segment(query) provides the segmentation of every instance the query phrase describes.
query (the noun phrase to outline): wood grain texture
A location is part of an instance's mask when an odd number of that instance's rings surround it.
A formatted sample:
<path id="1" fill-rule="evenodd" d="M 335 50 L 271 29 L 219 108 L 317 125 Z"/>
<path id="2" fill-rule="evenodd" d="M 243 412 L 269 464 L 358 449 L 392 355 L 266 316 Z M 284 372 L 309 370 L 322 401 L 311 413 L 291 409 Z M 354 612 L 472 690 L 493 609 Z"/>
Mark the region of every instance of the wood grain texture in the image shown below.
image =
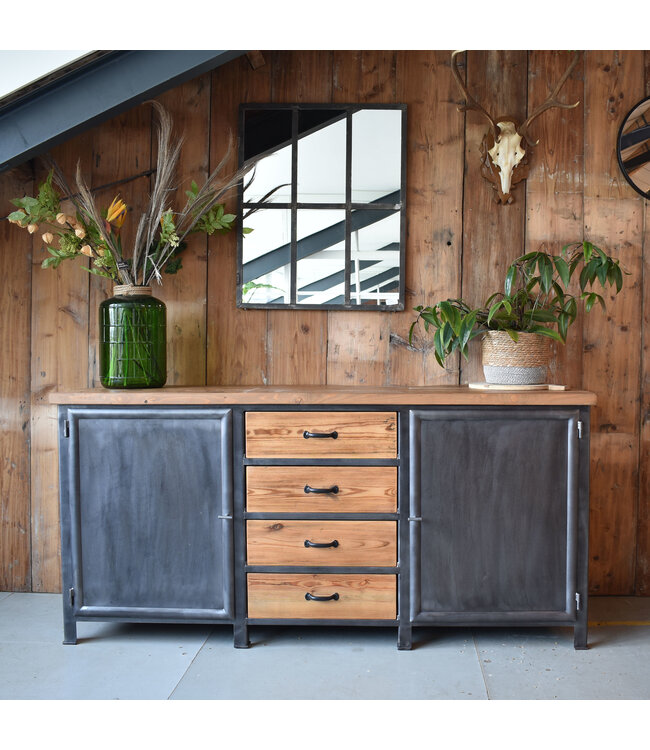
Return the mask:
<path id="1" fill-rule="evenodd" d="M 380 385 L 387 382 L 391 317 L 382 313 L 357 311 L 330 311 L 328 315 L 328 335 L 327 384 L 353 384 Z M 334 79 L 332 100 L 340 103 L 353 102 L 395 103 L 395 52 L 378 52 L 369 51 L 357 52 L 339 51 L 334 53 Z"/>
<path id="2" fill-rule="evenodd" d="M 182 254 L 182 270 L 174 275 L 163 273 L 162 285 L 153 284 L 153 293 L 167 305 L 167 382 L 171 385 L 206 385 L 206 302 L 207 280 L 207 239 L 205 235 L 193 234 L 186 239 L 187 247 Z M 179 211 L 184 207 L 187 197 L 185 193 L 194 179 L 201 186 L 208 176 L 211 92 L 211 77 L 207 74 L 173 89 L 157 99 L 167 110 L 173 119 L 175 137 L 184 137 L 176 179 L 180 188 L 174 202 L 169 206 Z M 157 156 L 155 147 L 152 160 Z M 154 137 L 152 147 L 157 144 Z"/>
<path id="3" fill-rule="evenodd" d="M 352 575 L 269 574 L 255 573 L 247 576 L 249 618 L 352 619 L 396 619 L 397 603 L 396 577 L 392 575 Z M 306 592 L 318 596 L 330 596 L 335 593 L 340 594 L 337 601 L 318 602 L 305 600 Z"/>
<path id="4" fill-rule="evenodd" d="M 394 513 L 397 509 L 397 467 L 286 466 L 247 466 L 246 471 L 246 508 L 248 512 L 329 513 Z M 307 486 L 318 489 L 330 489 L 336 487 L 337 491 L 324 494 L 316 494 L 305 492 Z"/>
<path id="5" fill-rule="evenodd" d="M 236 308 L 237 228 L 227 235 L 215 235 L 208 240 L 208 262 L 206 383 L 213 385 L 267 384 L 268 379 L 267 334 L 267 312 L 263 310 L 242 310 Z M 228 152 L 229 143 L 232 149 L 224 168 L 224 174 L 232 173 L 238 166 L 237 143 L 239 104 L 243 102 L 269 101 L 271 89 L 271 69 L 269 63 L 253 71 L 246 58 L 238 58 L 212 72 L 212 84 L 210 134 L 210 171 L 214 170 Z M 229 199 L 228 205 L 236 206 L 236 195 Z"/>
<path id="6" fill-rule="evenodd" d="M 638 517 L 636 535 L 636 553 L 635 590 L 636 595 L 650 595 L 650 252 L 650 203 L 646 201 L 644 206 L 645 228 L 644 236 L 643 315 L 641 358 L 641 389 L 639 447 Z M 650 85 L 650 53 L 646 53 L 646 86 Z"/>
<path id="7" fill-rule="evenodd" d="M 246 417 L 246 453 L 247 457 L 276 458 L 395 458 L 397 454 L 397 416 L 395 412 L 313 412 L 307 413 L 285 412 L 247 412 Z M 304 438 L 305 431 L 321 434 L 336 434 L 337 438 Z"/>
<path id="8" fill-rule="evenodd" d="M 525 232 L 525 186 L 520 183 L 513 191 L 514 202 L 509 205 L 497 205 L 494 200 L 494 190 L 480 174 L 480 144 L 489 126 L 484 117 L 473 111 L 466 114 L 465 147 L 465 180 L 463 214 L 463 247 L 462 296 L 472 306 L 481 306 L 490 295 L 501 288 L 506 270 L 511 261 L 523 252 Z M 527 94 L 527 56 L 525 51 L 495 52 L 480 51 L 468 53 L 467 70 L 467 83 L 470 94 L 495 117 L 510 115 L 521 121 L 525 119 Z M 470 361 L 461 360 L 461 383 L 484 380 L 481 365 L 479 337 L 470 343 Z"/>
<path id="9" fill-rule="evenodd" d="M 590 556 L 590 592 L 601 595 L 629 595 L 634 593 L 636 514 L 636 493 L 638 485 L 637 466 L 638 441 L 635 435 L 621 434 L 592 433 L 592 452 L 590 478 L 590 536 L 589 540 Z"/>
<path id="10" fill-rule="evenodd" d="M 269 310 L 268 315 L 268 355 L 269 359 L 268 384 L 315 384 L 327 382 L 327 324 L 328 316 L 327 312 L 316 310 Z M 273 55 L 271 101 L 280 103 L 302 102 L 327 103 L 331 100 L 332 80 L 332 55 L 331 51 L 278 52 Z"/>
<path id="11" fill-rule="evenodd" d="M 0 591 L 29 591 L 31 587 L 30 488 L 30 372 L 31 272 L 32 239 L 27 231 L 5 221 L 0 221 L 0 274 L 3 281 L 0 291 L 0 328 L 3 332 L 0 361 L 0 401 L 2 408 L 0 415 L 0 454 L 2 458 L 0 471 Z M 32 169 L 15 169 L 4 175 L 0 185 L 0 203 L 2 215 L 14 208 L 8 201 L 13 198 L 32 194 L 34 183 Z"/>
<path id="12" fill-rule="evenodd" d="M 592 499 L 590 587 L 602 594 L 634 594 L 635 538 L 637 527 L 639 446 L 639 395 L 641 387 L 641 341 L 643 278 L 643 201 L 624 180 L 616 161 L 616 137 L 621 120 L 634 103 L 644 95 L 643 56 L 642 52 L 586 52 L 585 75 L 585 97 L 586 101 L 584 215 L 586 237 L 621 259 L 622 264 L 631 275 L 624 278 L 624 293 L 615 298 L 609 295 L 606 314 L 596 309 L 585 317 L 583 327 L 583 386 L 600 393 L 599 403 L 592 416 L 593 439 L 591 495 Z"/>
<path id="13" fill-rule="evenodd" d="M 394 566 L 397 562 L 397 525 L 395 521 L 358 521 L 250 520 L 246 522 L 247 536 L 247 560 L 249 565 L 354 566 Z M 305 541 L 316 543 L 338 542 L 338 546 L 321 548 L 305 546 Z"/>
<path id="14" fill-rule="evenodd" d="M 67 404 L 222 404 L 317 405 L 321 404 L 374 405 L 380 406 L 399 405 L 590 405 L 596 404 L 596 395 L 586 391 L 532 391 L 528 390 L 510 391 L 479 391 L 466 387 L 440 386 L 407 388 L 393 387 L 332 386 L 292 387 L 270 386 L 266 387 L 194 388 L 167 387 L 160 389 L 114 390 L 92 389 L 50 392 L 49 399 L 51 403 Z"/>
<path id="15" fill-rule="evenodd" d="M 60 589 L 60 553 L 57 432 L 56 409 L 49 404 L 48 395 L 52 390 L 75 383 L 80 387 L 87 387 L 89 322 L 88 307 L 90 277 L 83 268 L 86 259 L 67 261 L 57 269 L 42 269 L 40 265 L 46 254 L 43 249 L 40 233 L 34 233 L 32 276 L 31 383 L 32 397 L 31 420 L 31 477 L 32 591 L 53 592 Z M 73 185 L 77 160 L 88 166 L 92 163 L 92 140 L 89 134 L 84 134 L 52 151 L 52 155 Z M 39 181 L 46 177 L 47 171 L 39 163 Z M 72 211 L 71 203 L 63 203 L 63 210 Z"/>
<path id="16" fill-rule="evenodd" d="M 565 244 L 582 240 L 583 229 L 584 109 L 584 63 L 582 59 L 561 90 L 560 101 L 570 103 L 581 102 L 577 108 L 569 110 L 554 108 L 542 113 L 531 125 L 531 136 L 540 143 L 530 150 L 530 169 L 526 184 L 526 253 L 542 249 L 558 255 Z M 529 87 L 528 110 L 529 114 L 546 100 L 572 60 L 572 53 L 535 51 L 529 53 Z M 566 345 L 552 342 L 552 355 L 549 370 L 549 382 L 562 383 L 574 388 L 580 388 L 582 380 L 582 312 L 576 322 L 570 327 Z M 577 281 L 571 286 L 572 294 L 580 293 Z"/>
<path id="17" fill-rule="evenodd" d="M 407 103 L 407 218 L 405 311 L 391 314 L 389 383 L 396 385 L 455 384 L 459 382 L 458 357 L 450 358 L 444 370 L 435 361 L 432 337 L 425 334 L 422 328 L 416 329 L 412 348 L 408 343 L 409 328 L 415 318 L 414 307 L 421 304 L 426 305 L 451 297 L 459 297 L 461 290 L 461 265 L 463 245 L 463 223 L 464 115 L 457 111 L 458 88 L 451 74 L 449 51 L 411 51 L 397 53 L 397 102 Z"/>

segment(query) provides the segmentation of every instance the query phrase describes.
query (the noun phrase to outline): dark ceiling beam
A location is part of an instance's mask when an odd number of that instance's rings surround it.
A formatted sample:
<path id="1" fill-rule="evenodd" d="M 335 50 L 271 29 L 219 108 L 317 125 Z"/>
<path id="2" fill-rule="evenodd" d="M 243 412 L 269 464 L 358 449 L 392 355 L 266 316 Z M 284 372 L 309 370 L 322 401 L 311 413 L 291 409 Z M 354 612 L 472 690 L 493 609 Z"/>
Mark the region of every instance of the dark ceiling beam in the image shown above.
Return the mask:
<path id="1" fill-rule="evenodd" d="M 620 146 L 622 150 L 638 144 L 650 138 L 650 123 L 622 135 L 620 139 Z"/>
<path id="2" fill-rule="evenodd" d="M 219 51 L 213 50 L 129 50 L 112 52 L 25 96 L 0 108 L 0 172 L 23 163 L 80 133 L 172 88 L 215 68 L 245 53 L 234 50 Z"/>

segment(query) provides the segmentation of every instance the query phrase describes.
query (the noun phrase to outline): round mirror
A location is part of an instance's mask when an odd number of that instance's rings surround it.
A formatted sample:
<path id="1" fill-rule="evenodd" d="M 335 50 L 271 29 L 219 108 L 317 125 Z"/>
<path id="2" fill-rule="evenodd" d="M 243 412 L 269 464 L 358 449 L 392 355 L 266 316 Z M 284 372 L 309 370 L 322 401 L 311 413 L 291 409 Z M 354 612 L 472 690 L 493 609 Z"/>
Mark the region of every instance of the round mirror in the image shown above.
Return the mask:
<path id="1" fill-rule="evenodd" d="M 626 179 L 634 189 L 646 198 L 650 198 L 650 96 L 636 104 L 624 119 L 619 130 L 617 145 L 617 154 L 620 167 Z"/>

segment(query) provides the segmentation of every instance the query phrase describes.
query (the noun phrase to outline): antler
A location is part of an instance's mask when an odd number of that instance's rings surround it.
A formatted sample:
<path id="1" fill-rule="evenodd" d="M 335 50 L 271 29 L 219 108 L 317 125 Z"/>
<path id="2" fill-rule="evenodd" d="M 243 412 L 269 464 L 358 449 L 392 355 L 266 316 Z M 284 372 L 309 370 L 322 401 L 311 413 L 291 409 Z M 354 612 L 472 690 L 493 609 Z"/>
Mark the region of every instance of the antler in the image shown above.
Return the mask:
<path id="1" fill-rule="evenodd" d="M 518 129 L 519 134 L 532 144 L 533 142 L 528 136 L 527 130 L 532 121 L 546 110 L 555 107 L 566 109 L 572 109 L 578 106 L 580 102 L 579 100 L 573 104 L 569 104 L 557 101 L 556 97 L 576 66 L 580 58 L 581 52 L 577 51 L 573 61 L 564 74 L 547 100 L 533 111 L 533 112 Z M 540 142 L 536 140 L 535 144 Z"/>
<path id="2" fill-rule="evenodd" d="M 467 102 L 463 105 L 458 107 L 458 111 L 462 111 L 475 110 L 484 115 L 490 123 L 494 138 L 498 138 L 498 128 L 494 119 L 469 93 L 461 77 L 456 59 L 457 55 L 461 54 L 464 50 L 457 50 L 452 53 L 451 58 L 451 66 L 452 72 Z"/>

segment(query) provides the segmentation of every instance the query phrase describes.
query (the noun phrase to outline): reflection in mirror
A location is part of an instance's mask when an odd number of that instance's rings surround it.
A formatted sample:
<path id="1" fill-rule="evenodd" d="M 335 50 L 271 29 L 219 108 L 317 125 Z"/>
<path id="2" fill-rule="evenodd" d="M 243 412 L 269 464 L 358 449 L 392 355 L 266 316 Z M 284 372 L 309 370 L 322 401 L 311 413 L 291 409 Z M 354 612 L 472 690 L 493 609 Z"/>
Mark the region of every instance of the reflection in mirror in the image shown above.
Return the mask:
<path id="1" fill-rule="evenodd" d="M 302 209 L 297 212 L 297 303 L 302 305 L 343 304 L 345 296 L 345 210 L 314 210 Z"/>
<path id="2" fill-rule="evenodd" d="M 366 216 L 378 213 L 370 210 L 354 211 L 353 222 L 360 227 L 352 233 L 351 255 L 350 268 L 351 288 L 350 302 L 355 305 L 396 305 L 399 300 L 400 259 L 400 214 L 396 212 L 380 217 L 377 221 L 368 222 Z"/>
<path id="3" fill-rule="evenodd" d="M 246 226 L 254 231 L 244 235 L 242 257 L 241 300 L 243 304 L 289 304 L 291 285 L 291 211 L 286 209 L 256 211 L 245 219 Z M 273 237 L 276 244 L 273 252 L 269 252 L 268 237 Z"/>
<path id="4" fill-rule="evenodd" d="M 404 308 L 405 171 L 403 162 L 406 111 L 404 105 L 254 105 L 241 105 L 240 164 L 252 158 L 256 163 L 253 181 L 242 189 L 243 226 L 254 231 L 239 236 L 238 285 L 238 305 L 244 307 L 275 307 L 353 309 L 363 305 L 369 310 Z"/>
<path id="5" fill-rule="evenodd" d="M 297 166 L 298 174 L 297 179 L 298 201 L 302 203 L 345 203 L 346 173 L 346 121 L 340 119 L 332 124 L 326 126 L 298 140 Z"/>
<path id="6" fill-rule="evenodd" d="M 292 155 L 290 146 L 286 146 L 276 152 L 261 158 L 257 163 L 254 170 L 248 178 L 243 195 L 244 201 L 248 203 L 260 202 L 272 191 L 277 188 L 268 200 L 275 203 L 288 203 L 291 199 L 291 165 Z"/>
<path id="7" fill-rule="evenodd" d="M 624 120 L 619 131 L 617 148 L 619 164 L 624 175 L 633 188 L 646 197 L 650 197 L 650 97 L 635 106 Z"/>
<path id="8" fill-rule="evenodd" d="M 400 198 L 399 193 L 401 181 L 401 152 L 402 136 L 401 132 L 402 114 L 400 110 L 367 109 L 354 113 L 352 117 L 352 202 L 374 202 L 399 203 Z"/>

